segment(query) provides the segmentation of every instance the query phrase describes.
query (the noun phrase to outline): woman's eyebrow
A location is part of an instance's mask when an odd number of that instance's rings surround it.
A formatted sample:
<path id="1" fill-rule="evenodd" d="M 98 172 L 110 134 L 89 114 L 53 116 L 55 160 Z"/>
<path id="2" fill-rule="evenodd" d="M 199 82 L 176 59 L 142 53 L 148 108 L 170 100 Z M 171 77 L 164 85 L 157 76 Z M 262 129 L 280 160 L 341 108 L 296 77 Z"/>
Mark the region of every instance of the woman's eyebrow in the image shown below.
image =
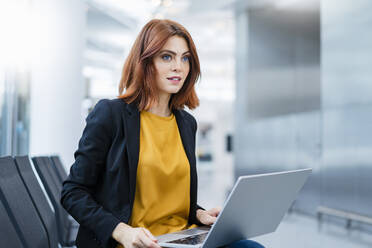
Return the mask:
<path id="1" fill-rule="evenodd" d="M 174 55 L 177 55 L 177 53 L 173 51 L 169 50 L 161 50 L 160 53 L 164 53 L 165 52 L 170 53 Z M 183 55 L 184 55 L 188 53 L 190 53 L 190 51 L 187 51 L 182 54 Z"/>

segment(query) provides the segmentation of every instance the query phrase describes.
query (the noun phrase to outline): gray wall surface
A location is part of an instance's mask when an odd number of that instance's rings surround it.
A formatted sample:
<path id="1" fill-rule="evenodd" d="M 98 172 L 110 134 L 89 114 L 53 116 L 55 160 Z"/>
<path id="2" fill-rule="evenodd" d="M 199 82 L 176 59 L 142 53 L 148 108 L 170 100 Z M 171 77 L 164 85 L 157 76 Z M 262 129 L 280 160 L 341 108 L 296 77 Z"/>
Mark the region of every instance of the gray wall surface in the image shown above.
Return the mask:
<path id="1" fill-rule="evenodd" d="M 304 7 L 299 2 L 285 8 L 270 6 L 236 11 L 237 51 L 243 43 L 246 51 L 237 58 L 237 94 L 234 144 L 235 152 L 235 175 L 313 167 L 313 172 L 298 198 L 294 208 L 303 212 L 314 215 L 317 206 L 322 205 L 365 214 L 372 215 L 372 198 L 370 194 L 372 187 L 372 156 L 368 156 L 372 148 L 372 114 L 372 34 L 370 30 L 372 23 L 372 2 L 367 0 L 349 1 L 345 0 L 341 1 L 323 0 Z"/>
<path id="2" fill-rule="evenodd" d="M 372 155 L 372 34 L 371 30 L 372 24 L 372 2 L 367 0 L 359 0 L 351 2 L 346 0 L 337 2 L 337 9 L 333 0 L 322 0 L 322 6 L 322 109 L 323 119 L 322 128 L 323 158 L 322 156 L 323 190 L 322 201 L 324 205 L 356 212 L 372 216 Z"/>

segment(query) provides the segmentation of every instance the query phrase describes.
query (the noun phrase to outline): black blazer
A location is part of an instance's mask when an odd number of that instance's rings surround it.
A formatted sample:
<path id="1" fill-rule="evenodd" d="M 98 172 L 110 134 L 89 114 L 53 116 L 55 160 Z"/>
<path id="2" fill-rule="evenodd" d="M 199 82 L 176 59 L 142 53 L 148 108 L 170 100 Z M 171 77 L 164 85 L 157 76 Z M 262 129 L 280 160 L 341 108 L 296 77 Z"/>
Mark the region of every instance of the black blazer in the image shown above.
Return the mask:
<path id="1" fill-rule="evenodd" d="M 70 170 L 70 174 L 64 182 L 61 197 L 61 204 L 80 224 L 79 230 L 76 241 L 77 247 L 85 248 L 108 247 L 114 247 L 118 244 L 111 236 L 114 229 L 120 222 L 128 223 L 130 218 L 134 200 L 136 183 L 137 167 L 139 155 L 140 127 L 140 114 L 135 104 L 127 104 L 121 99 L 108 100 L 104 99 L 98 102 L 93 110 L 86 119 L 86 125 L 79 143 L 78 150 L 74 153 L 75 161 Z M 195 148 L 195 137 L 197 126 L 195 118 L 184 110 L 173 110 L 175 115 L 183 145 L 190 164 L 190 204 L 189 223 L 201 224 L 196 220 L 197 200 L 197 182 Z"/>

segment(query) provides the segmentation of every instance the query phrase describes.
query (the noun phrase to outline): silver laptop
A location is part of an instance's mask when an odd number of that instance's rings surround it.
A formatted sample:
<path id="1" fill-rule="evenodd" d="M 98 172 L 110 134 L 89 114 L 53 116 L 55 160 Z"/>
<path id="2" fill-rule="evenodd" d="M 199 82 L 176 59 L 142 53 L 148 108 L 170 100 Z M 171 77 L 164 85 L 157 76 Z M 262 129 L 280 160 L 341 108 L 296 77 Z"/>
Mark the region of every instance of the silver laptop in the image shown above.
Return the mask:
<path id="1" fill-rule="evenodd" d="M 195 228 L 158 236 L 158 244 L 163 247 L 193 247 L 214 248 L 226 245 L 239 240 L 248 239 L 275 231 L 287 211 L 295 199 L 297 194 L 303 186 L 312 169 L 308 169 L 244 176 L 239 177 L 232 190 L 215 222 L 211 227 L 205 226 Z"/>

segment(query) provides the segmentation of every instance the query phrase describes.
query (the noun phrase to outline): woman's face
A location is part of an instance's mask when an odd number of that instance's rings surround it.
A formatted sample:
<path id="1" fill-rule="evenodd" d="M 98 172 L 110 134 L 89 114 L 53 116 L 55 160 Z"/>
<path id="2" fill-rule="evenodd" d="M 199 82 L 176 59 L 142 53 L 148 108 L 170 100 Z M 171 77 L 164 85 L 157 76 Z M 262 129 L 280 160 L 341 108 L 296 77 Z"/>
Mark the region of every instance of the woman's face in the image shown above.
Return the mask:
<path id="1" fill-rule="evenodd" d="M 179 36 L 171 36 L 167 41 L 160 51 L 154 58 L 154 64 L 156 72 L 156 83 L 160 94 L 164 94 L 169 95 L 176 93 L 181 89 L 188 74 L 190 69 L 190 64 L 189 60 L 190 54 L 189 50 L 188 45 L 185 39 Z"/>

